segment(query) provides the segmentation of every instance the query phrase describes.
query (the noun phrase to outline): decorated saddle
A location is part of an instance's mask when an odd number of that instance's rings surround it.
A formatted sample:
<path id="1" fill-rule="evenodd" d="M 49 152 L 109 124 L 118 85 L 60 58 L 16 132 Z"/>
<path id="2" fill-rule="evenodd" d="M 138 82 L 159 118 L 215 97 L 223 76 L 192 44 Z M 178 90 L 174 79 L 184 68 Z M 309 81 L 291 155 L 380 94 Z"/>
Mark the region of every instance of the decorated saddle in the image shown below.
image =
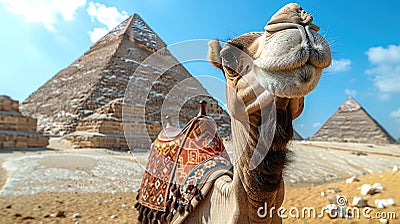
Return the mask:
<path id="1" fill-rule="evenodd" d="M 225 174 L 232 175 L 231 170 L 232 166 L 222 141 L 216 131 L 216 126 L 214 120 L 205 114 L 205 104 L 203 100 L 199 115 L 188 122 L 188 123 L 182 130 L 169 125 L 159 133 L 150 150 L 149 158 L 140 188 L 137 195 L 135 207 L 139 212 L 138 220 L 143 223 L 180 222 L 177 220 L 182 220 L 192 211 L 199 201 L 203 200 L 214 182 L 217 178 Z"/>

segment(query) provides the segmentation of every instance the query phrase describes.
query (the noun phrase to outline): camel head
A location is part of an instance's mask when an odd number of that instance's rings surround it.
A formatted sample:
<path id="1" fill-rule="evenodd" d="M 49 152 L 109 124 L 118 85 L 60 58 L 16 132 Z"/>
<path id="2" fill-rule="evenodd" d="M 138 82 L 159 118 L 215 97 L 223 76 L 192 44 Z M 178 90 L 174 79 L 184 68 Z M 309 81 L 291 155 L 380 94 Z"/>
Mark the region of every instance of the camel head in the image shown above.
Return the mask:
<path id="1" fill-rule="evenodd" d="M 215 40 L 209 42 L 209 59 L 213 65 L 221 69 L 227 79 L 227 100 L 228 108 L 234 118 L 245 120 L 247 116 L 258 111 L 268 105 L 274 100 L 277 109 L 290 109 L 292 119 L 298 118 L 303 109 L 304 96 L 311 92 L 318 85 L 323 69 L 328 67 L 331 62 L 331 55 L 330 48 L 326 40 L 318 32 L 320 28 L 313 23 L 313 17 L 307 13 L 297 4 L 291 3 L 279 10 L 264 27 L 264 32 L 253 32 L 244 34 L 228 41 L 221 47 L 219 41 Z"/>

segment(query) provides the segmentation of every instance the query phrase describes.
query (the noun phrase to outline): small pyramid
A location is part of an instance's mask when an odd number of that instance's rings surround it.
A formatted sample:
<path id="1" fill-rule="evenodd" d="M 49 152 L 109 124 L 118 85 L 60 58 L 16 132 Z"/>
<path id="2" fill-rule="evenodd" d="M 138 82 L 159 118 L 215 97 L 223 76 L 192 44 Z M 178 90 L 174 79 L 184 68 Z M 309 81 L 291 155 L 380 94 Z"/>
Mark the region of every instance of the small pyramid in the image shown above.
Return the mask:
<path id="1" fill-rule="evenodd" d="M 145 123 L 161 127 L 161 108 L 169 92 L 180 83 L 189 78 L 193 79 L 190 85 L 182 86 L 181 94 L 200 92 L 204 95 L 209 95 L 202 85 L 184 68 L 166 48 L 166 44 L 158 36 L 138 15 L 134 14 L 128 18 L 95 43 L 80 57 L 66 68 L 59 72 L 25 100 L 21 107 L 22 114 L 38 119 L 38 130 L 43 133 L 63 136 L 75 131 L 79 123 L 113 100 L 124 98 L 129 82 L 134 83 L 134 88 L 130 88 L 129 96 L 131 97 L 147 98 L 146 105 L 136 105 L 140 107 L 146 106 L 145 110 L 147 114 Z M 229 115 L 218 104 L 216 100 L 211 97 L 208 101 L 210 108 L 214 108 L 214 117 L 218 125 L 221 137 L 229 135 L 230 129 L 230 122 Z M 200 97 L 195 97 L 185 103 L 182 108 L 171 106 L 171 113 L 179 114 L 179 119 L 183 124 L 197 114 L 197 103 Z M 144 60 L 151 55 L 157 55 L 157 64 L 143 64 Z M 146 69 L 138 73 L 134 73 L 139 66 Z M 156 80 L 151 84 L 151 89 L 147 88 L 149 80 Z M 174 113 L 173 108 L 182 110 Z M 143 95 L 149 93 L 147 97 Z"/>
<path id="2" fill-rule="evenodd" d="M 356 100 L 349 96 L 338 109 L 318 131 L 312 136 L 310 140 L 317 141 L 342 142 L 368 143 L 379 144 L 393 144 L 397 141 L 374 119 L 366 112 Z"/>
<path id="3" fill-rule="evenodd" d="M 295 140 L 304 140 L 304 138 L 295 130 L 293 131 L 293 135 L 292 139 Z"/>

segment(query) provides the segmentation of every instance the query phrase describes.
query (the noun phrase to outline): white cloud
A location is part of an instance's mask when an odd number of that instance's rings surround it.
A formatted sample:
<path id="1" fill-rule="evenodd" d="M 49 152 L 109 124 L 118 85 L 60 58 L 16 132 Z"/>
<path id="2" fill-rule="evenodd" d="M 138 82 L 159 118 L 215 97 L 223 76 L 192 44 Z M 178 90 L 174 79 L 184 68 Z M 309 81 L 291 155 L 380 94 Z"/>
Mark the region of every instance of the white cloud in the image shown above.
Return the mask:
<path id="1" fill-rule="evenodd" d="M 339 60 L 333 59 L 331 64 L 329 68 L 327 69 L 331 72 L 342 72 L 347 71 L 351 69 L 351 61 L 348 59 L 337 59 Z"/>
<path id="2" fill-rule="evenodd" d="M 373 64 L 393 64 L 398 65 L 400 61 L 400 45 L 398 46 L 394 45 L 390 45 L 386 48 L 382 47 L 383 46 L 369 48 L 366 53 L 368 56 L 369 61 Z"/>
<path id="3" fill-rule="evenodd" d="M 86 5 L 86 0 L 51 0 L 53 1 L 45 0 L 34 0 L 36 1 L 28 0 L 0 0 L 0 3 L 4 5 L 7 11 L 20 16 L 24 17 L 25 21 L 31 23 L 40 23 L 44 25 L 47 29 L 51 31 L 55 30 L 55 26 L 59 17 L 66 21 L 70 21 L 74 19 L 75 13 L 77 9 Z"/>
<path id="4" fill-rule="evenodd" d="M 379 100 L 384 100 L 382 101 L 390 100 L 390 95 L 387 93 L 378 93 L 378 94 L 377 96 Z"/>
<path id="5" fill-rule="evenodd" d="M 375 86 L 383 93 L 387 93 L 400 92 L 400 46 L 390 45 L 386 48 L 382 47 L 373 47 L 369 49 L 366 53 L 371 64 L 373 68 L 366 70 L 366 74 L 371 76 Z"/>
<path id="6" fill-rule="evenodd" d="M 298 123 L 298 122 L 296 119 L 293 123 L 294 127 L 298 129 L 302 129 L 304 126 L 304 124 L 302 123 Z"/>
<path id="7" fill-rule="evenodd" d="M 119 12 L 117 8 L 115 7 L 108 7 L 105 5 L 98 3 L 90 2 L 87 11 L 89 15 L 92 19 L 96 19 L 99 23 L 103 24 L 110 30 L 116 26 L 128 17 L 128 13 L 125 11 Z"/>
<path id="8" fill-rule="evenodd" d="M 400 108 L 396 110 L 391 112 L 390 115 L 391 118 L 394 118 L 397 123 L 400 123 Z"/>
<path id="9" fill-rule="evenodd" d="M 95 42 L 120 23 L 127 18 L 128 18 L 128 14 L 125 10 L 120 12 L 116 7 L 107 7 L 106 5 L 98 3 L 93 2 L 89 2 L 89 6 L 87 10 L 88 15 L 91 17 L 92 21 L 96 20 L 98 22 L 107 27 L 107 29 L 97 27 L 92 30 L 94 31 L 89 31 L 88 33 L 92 42 Z"/>
<path id="10" fill-rule="evenodd" d="M 93 31 L 89 31 L 88 33 L 91 41 L 92 41 L 92 43 L 96 42 L 98 40 L 109 32 L 107 29 L 101 28 L 94 28 Z"/>
<path id="11" fill-rule="evenodd" d="M 357 82 L 357 78 L 353 78 L 349 80 L 349 83 L 353 83 Z"/>
<path id="12" fill-rule="evenodd" d="M 321 126 L 321 123 L 319 122 L 315 122 L 313 125 L 313 127 L 317 127 Z"/>
<path id="13" fill-rule="evenodd" d="M 351 96 L 356 96 L 357 94 L 357 90 L 345 89 L 345 94 Z"/>
<path id="14" fill-rule="evenodd" d="M 390 117 L 398 119 L 400 119 L 400 108 L 396 110 L 391 112 L 390 115 Z"/>

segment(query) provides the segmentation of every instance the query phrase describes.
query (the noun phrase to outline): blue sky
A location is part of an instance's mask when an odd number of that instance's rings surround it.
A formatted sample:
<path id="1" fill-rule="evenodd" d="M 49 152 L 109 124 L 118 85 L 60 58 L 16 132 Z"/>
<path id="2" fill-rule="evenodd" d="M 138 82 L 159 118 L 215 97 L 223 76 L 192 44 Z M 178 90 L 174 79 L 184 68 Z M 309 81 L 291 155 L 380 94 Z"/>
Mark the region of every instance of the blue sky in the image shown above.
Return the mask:
<path id="1" fill-rule="evenodd" d="M 127 0 L 109 1 L 73 0 L 66 1 L 44 0 L 0 0 L 0 26 L 2 30 L 0 37 L 0 94 L 6 94 L 17 100 L 22 101 L 59 71 L 66 67 L 85 52 L 95 40 L 131 14 L 138 13 L 168 45 L 191 39 L 210 39 L 217 38 L 225 40 L 250 31 L 261 31 L 274 12 L 290 1 L 265 0 L 253 1 L 229 1 L 228 3 L 220 1 L 146 0 L 137 1 Z M 311 136 L 337 109 L 348 96 L 352 96 L 379 122 L 396 138 L 400 137 L 400 34 L 398 22 L 400 18 L 398 12 L 400 2 L 385 0 L 377 1 L 339 0 L 332 2 L 331 1 L 297 1 L 303 8 L 314 16 L 314 22 L 321 27 L 321 33 L 326 37 L 332 48 L 334 63 L 324 74 L 318 87 L 306 97 L 306 107 L 300 118 L 295 121 L 295 127 L 303 137 Z M 211 75 L 222 79 L 220 72 L 204 62 L 186 66 L 193 75 Z M 204 86 L 213 94 L 223 95 L 223 89 L 203 81 Z"/>

